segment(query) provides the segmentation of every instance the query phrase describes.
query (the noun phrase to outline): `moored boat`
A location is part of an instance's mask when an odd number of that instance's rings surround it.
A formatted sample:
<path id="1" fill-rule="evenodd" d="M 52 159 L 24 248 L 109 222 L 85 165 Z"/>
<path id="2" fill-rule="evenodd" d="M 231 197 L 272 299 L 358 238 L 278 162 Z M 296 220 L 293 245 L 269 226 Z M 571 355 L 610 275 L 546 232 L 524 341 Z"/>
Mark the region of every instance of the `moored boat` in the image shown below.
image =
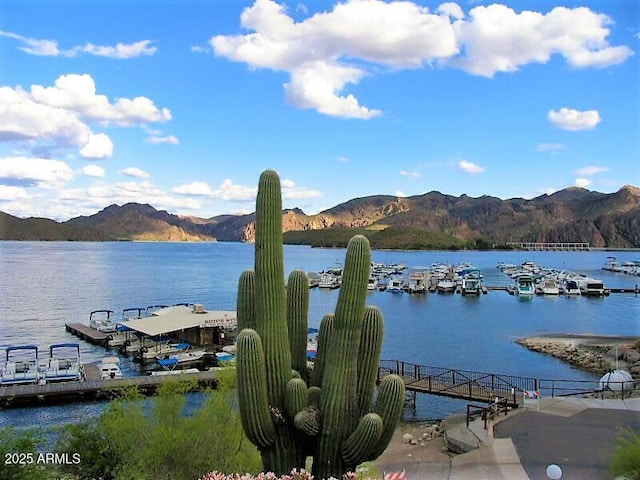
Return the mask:
<path id="1" fill-rule="evenodd" d="M 202 360 L 206 353 L 204 350 L 192 350 L 190 344 L 187 343 L 177 344 L 175 348 L 179 350 L 174 353 L 157 354 L 156 357 L 159 365 L 165 368 L 173 369 L 179 365 L 191 364 Z"/>
<path id="2" fill-rule="evenodd" d="M 100 373 L 102 379 L 116 379 L 124 377 L 119 365 L 120 361 L 118 357 L 105 357 L 100 362 L 98 366 Z"/>
<path id="3" fill-rule="evenodd" d="M 560 292 L 559 287 L 555 279 L 551 277 L 546 277 L 542 279 L 540 286 L 540 292 L 545 295 L 559 295 Z"/>
<path id="4" fill-rule="evenodd" d="M 49 346 L 49 358 L 41 371 L 42 375 L 42 380 L 47 383 L 70 381 L 79 381 L 84 379 L 83 369 L 80 356 L 80 347 L 78 343 L 60 343 Z"/>
<path id="5" fill-rule="evenodd" d="M 580 288 L 578 282 L 574 279 L 566 279 L 563 288 L 563 292 L 565 296 L 580 296 L 581 294 Z"/>
<path id="6" fill-rule="evenodd" d="M 21 346 L 10 346 L 5 349 L 5 362 L 0 374 L 0 385 L 29 384 L 33 384 L 38 383 L 40 375 L 38 369 L 38 347 L 35 345 L 25 345 Z"/>
<path id="7" fill-rule="evenodd" d="M 403 291 L 403 282 L 401 277 L 396 275 L 389 278 L 389 279 L 386 290 L 387 292 L 396 293 L 402 293 Z"/>
<path id="8" fill-rule="evenodd" d="M 516 277 L 516 293 L 521 296 L 533 296 L 535 292 L 533 280 L 532 276 L 528 274 L 521 274 Z"/>
<path id="9" fill-rule="evenodd" d="M 463 296 L 470 295 L 480 295 L 482 292 L 482 277 L 478 269 L 474 269 L 465 274 L 462 279 L 461 286 L 461 293 Z"/>

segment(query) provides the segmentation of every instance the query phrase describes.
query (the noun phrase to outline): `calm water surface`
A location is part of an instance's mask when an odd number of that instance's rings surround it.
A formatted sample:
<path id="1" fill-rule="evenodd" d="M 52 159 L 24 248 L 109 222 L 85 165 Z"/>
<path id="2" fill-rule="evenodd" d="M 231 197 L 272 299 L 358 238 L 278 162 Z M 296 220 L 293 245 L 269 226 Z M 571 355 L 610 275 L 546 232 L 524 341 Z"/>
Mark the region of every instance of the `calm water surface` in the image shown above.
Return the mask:
<path id="1" fill-rule="evenodd" d="M 235 243 L 33 242 L 0 242 L 0 353 L 8 345 L 38 344 L 44 353 L 51 343 L 78 340 L 65 331 L 64 322 L 87 322 L 90 310 L 110 308 L 118 315 L 125 308 L 182 302 L 203 303 L 207 309 L 235 310 L 237 279 L 242 271 L 253 267 L 253 245 Z M 633 294 L 613 294 L 605 298 L 536 297 L 526 302 L 499 290 L 477 298 L 434 294 L 414 295 L 371 292 L 367 303 L 380 307 L 385 317 L 385 335 L 382 358 L 403 360 L 419 364 L 544 378 L 595 379 L 594 375 L 574 369 L 560 361 L 528 350 L 514 343 L 516 338 L 545 333 L 593 333 L 615 335 L 640 335 L 640 297 Z M 631 288 L 640 282 L 640 278 L 601 270 L 609 254 L 624 262 L 638 258 L 637 252 L 426 252 L 374 251 L 373 261 L 426 267 L 436 262 L 456 263 L 471 262 L 482 270 L 485 285 L 507 285 L 512 281 L 495 268 L 498 262 L 521 264 L 528 259 L 544 266 L 574 271 L 602 279 L 608 288 L 622 287 Z M 7 410 L 0 417 L 0 425 L 53 425 L 99 415 L 102 404 L 84 404 Z M 315 249 L 299 246 L 285 246 L 285 268 L 287 273 L 292 270 L 318 271 L 344 262 L 344 249 Z M 464 410 L 466 402 L 420 395 L 416 412 L 406 412 L 421 418 L 438 418 Z M 311 290 L 309 325 L 317 327 L 324 314 L 334 311 L 339 291 Z M 81 342 L 83 361 L 94 362 L 106 355 L 104 349 Z M 123 359 L 124 373 L 137 374 L 137 365 Z"/>

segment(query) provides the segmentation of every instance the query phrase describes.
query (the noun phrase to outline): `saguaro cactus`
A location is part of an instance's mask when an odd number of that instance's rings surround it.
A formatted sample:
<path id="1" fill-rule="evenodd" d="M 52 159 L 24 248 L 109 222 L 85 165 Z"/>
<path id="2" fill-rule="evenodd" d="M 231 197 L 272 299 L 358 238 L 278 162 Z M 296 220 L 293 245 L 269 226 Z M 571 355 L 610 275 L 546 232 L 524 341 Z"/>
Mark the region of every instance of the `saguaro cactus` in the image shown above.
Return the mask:
<path id="1" fill-rule="evenodd" d="M 304 466 L 306 455 L 313 455 L 313 474 L 316 479 L 336 478 L 365 461 L 377 458 L 387 446 L 401 413 L 404 400 L 404 384 L 401 378 L 391 375 L 382 381 L 374 404 L 375 382 L 382 340 L 383 318 L 379 309 L 364 306 L 370 265 L 370 250 L 368 240 L 362 236 L 352 238 L 347 249 L 343 279 L 335 314 L 325 316 L 321 323 L 315 369 L 309 374 L 306 364 L 307 317 L 309 288 L 306 273 L 297 271 L 291 273 L 285 290 L 283 266 L 281 195 L 277 173 L 267 170 L 260 177 L 256 208 L 255 272 L 243 272 L 239 282 L 237 312 L 241 331 L 238 337 L 237 366 L 239 403 L 243 425 L 248 438 L 260 449 L 265 469 L 282 474 Z"/>

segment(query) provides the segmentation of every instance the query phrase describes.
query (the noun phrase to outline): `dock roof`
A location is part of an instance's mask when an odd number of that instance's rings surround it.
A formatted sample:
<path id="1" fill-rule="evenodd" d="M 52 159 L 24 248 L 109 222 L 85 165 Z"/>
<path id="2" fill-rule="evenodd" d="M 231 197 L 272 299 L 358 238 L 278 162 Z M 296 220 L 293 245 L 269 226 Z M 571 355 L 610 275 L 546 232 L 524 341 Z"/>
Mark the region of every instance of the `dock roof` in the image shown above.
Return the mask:
<path id="1" fill-rule="evenodd" d="M 231 328 L 237 325 L 237 320 L 236 311 L 204 311 L 195 313 L 193 308 L 180 305 L 160 309 L 154 312 L 148 317 L 122 322 L 121 324 L 133 330 L 149 336 L 155 336 L 195 327 L 222 327 Z"/>

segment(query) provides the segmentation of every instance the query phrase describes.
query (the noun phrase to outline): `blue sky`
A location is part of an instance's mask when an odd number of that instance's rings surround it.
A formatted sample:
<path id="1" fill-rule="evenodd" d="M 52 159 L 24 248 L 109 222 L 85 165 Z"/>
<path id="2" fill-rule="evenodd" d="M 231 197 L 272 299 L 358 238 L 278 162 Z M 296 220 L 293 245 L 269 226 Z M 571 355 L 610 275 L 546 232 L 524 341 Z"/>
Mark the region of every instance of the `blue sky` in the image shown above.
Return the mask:
<path id="1" fill-rule="evenodd" d="M 446 194 L 530 198 L 576 185 L 608 194 L 627 184 L 640 185 L 639 9 L 637 0 L 463 2 L 348 0 L 341 1 L 139 0 L 80 1 L 76 0 L 3 0 L 0 4 L 0 210 L 20 217 L 41 216 L 61 220 L 94 213 L 112 203 L 141 202 L 178 214 L 203 216 L 253 212 L 256 182 L 262 169 L 273 168 L 281 174 L 285 207 L 299 207 L 311 215 L 352 198 L 378 194 L 409 196 L 436 190 Z"/>

